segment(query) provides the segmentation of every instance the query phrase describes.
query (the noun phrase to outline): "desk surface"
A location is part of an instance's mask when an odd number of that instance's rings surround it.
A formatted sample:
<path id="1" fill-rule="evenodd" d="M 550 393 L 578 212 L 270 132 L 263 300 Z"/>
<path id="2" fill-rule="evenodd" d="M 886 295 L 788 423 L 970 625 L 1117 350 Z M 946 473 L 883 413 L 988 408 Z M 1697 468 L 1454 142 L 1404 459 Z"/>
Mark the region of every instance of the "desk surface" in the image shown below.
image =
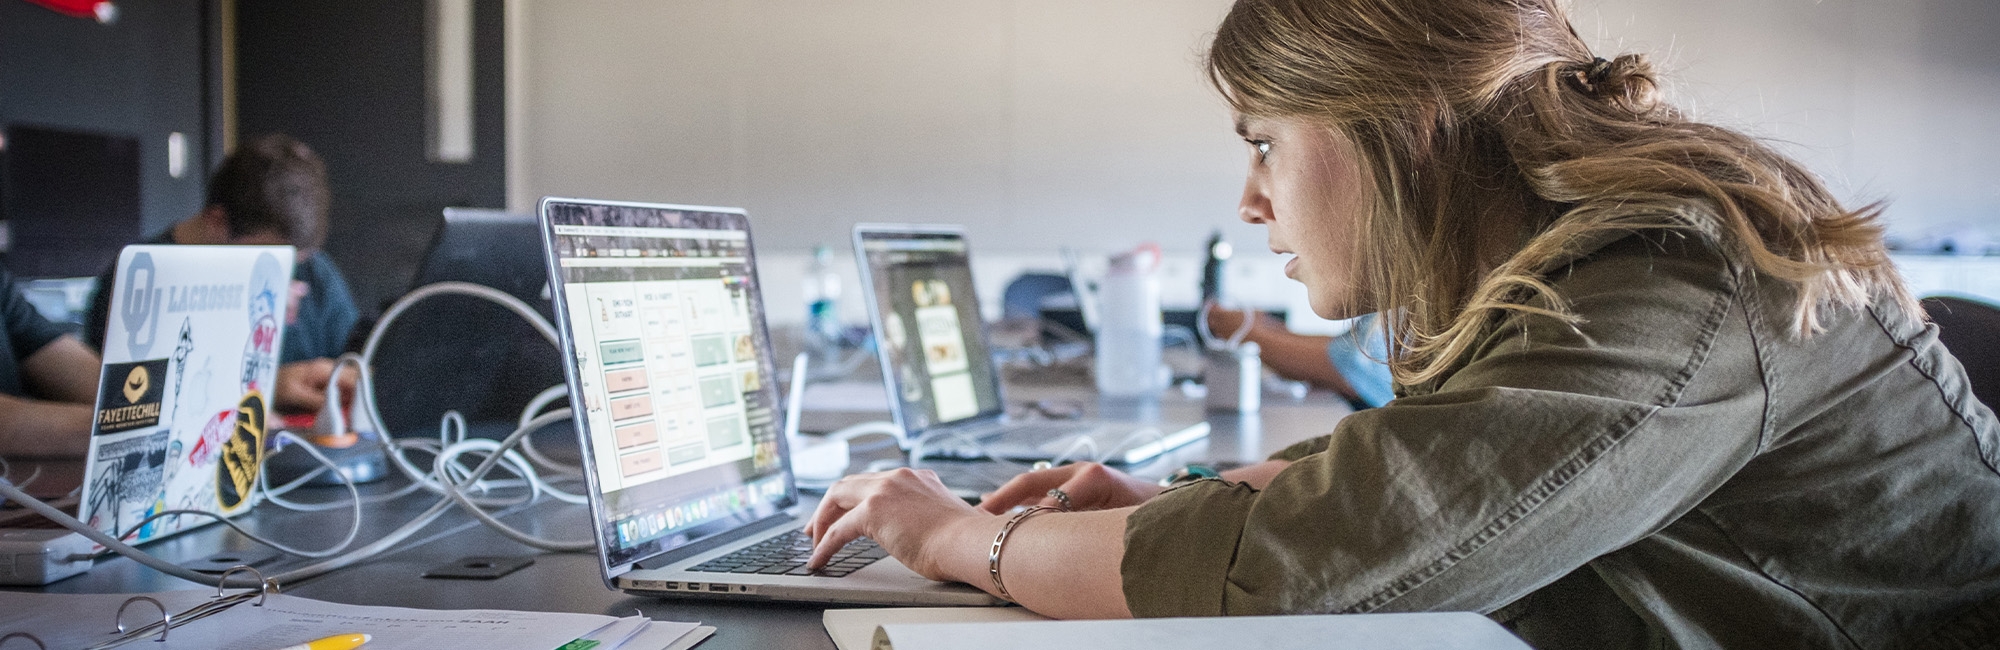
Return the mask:
<path id="1" fill-rule="evenodd" d="M 604 587 L 593 555 L 542 553 L 485 528 L 455 509 L 394 551 L 349 568 L 286 586 L 285 593 L 342 603 L 440 609 L 488 608 L 630 615 L 636 610 L 657 620 L 698 621 L 719 630 L 700 647 L 710 650 L 784 648 L 834 648 L 820 624 L 823 607 L 801 604 L 676 600 L 631 597 Z M 1339 399 L 1316 393 L 1300 401 L 1272 397 L 1256 415 L 1208 414 L 1212 435 L 1133 471 L 1141 475 L 1162 475 L 1188 462 L 1256 462 L 1277 449 L 1326 432 L 1349 410 Z M 290 512 L 267 503 L 240 523 L 255 532 L 308 549 L 332 544 L 346 529 L 348 510 L 315 513 Z M 46 586 L 41 591 L 67 593 L 143 592 L 206 587 L 159 574 L 121 556 L 99 561 L 91 572 Z M 581 506 L 546 501 L 516 510 L 502 519 L 548 539 L 587 539 L 587 511 Z M 220 551 L 254 551 L 259 547 L 224 527 L 213 526 L 154 544 L 147 550 L 176 563 L 192 561 Z M 426 570 L 472 555 L 535 556 L 535 564 L 496 580 L 445 580 L 420 578 Z M 434 500 L 423 492 L 388 503 L 369 505 L 359 543 L 378 538 L 427 508 Z M 1170 394 L 1161 404 L 1164 414 L 1200 413 L 1200 401 Z M 345 499 L 344 490 L 320 489 L 289 495 L 297 500 Z M 277 573 L 308 562 L 284 558 L 259 567 Z M 1012 398 L 1043 399 L 1039 391 L 1010 388 Z"/>

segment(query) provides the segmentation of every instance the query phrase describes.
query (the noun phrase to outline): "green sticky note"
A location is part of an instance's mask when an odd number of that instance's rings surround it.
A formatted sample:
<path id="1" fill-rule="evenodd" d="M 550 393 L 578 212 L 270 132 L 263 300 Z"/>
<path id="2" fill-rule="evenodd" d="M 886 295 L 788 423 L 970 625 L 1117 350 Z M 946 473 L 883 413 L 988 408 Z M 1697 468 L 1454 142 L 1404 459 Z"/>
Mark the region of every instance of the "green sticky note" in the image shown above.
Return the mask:
<path id="1" fill-rule="evenodd" d="M 582 639 L 576 639 L 555 650 L 591 650 L 602 643 L 596 640 Z"/>

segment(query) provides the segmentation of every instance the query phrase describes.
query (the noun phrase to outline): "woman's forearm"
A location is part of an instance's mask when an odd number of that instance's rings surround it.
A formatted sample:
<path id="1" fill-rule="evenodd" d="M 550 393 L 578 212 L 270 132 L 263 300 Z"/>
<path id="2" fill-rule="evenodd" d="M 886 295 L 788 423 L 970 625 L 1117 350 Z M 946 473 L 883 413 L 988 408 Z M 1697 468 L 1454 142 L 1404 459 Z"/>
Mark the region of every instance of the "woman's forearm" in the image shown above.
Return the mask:
<path id="1" fill-rule="evenodd" d="M 1002 578 L 1010 595 L 1018 603 L 1037 613 L 1060 619 L 1130 618 L 1124 597 L 1120 569 L 1123 557 L 1126 518 L 1135 508 L 1069 513 L 1043 512 L 1021 522 L 1009 533 L 1001 556 Z M 989 553 L 993 539 L 1012 514 L 991 517 L 952 536 L 950 576 L 998 595 L 990 572 Z"/>
<path id="2" fill-rule="evenodd" d="M 0 455 L 34 457 L 60 457 L 81 456 L 87 451 L 90 429 L 94 412 L 91 405 L 45 401 L 0 394 Z"/>
<path id="3" fill-rule="evenodd" d="M 1249 340 L 1259 343 L 1262 362 L 1280 376 L 1302 381 L 1331 390 L 1345 398 L 1352 399 L 1357 393 L 1328 357 L 1327 349 L 1332 337 L 1298 334 L 1282 329 L 1258 328 L 1252 330 Z"/>

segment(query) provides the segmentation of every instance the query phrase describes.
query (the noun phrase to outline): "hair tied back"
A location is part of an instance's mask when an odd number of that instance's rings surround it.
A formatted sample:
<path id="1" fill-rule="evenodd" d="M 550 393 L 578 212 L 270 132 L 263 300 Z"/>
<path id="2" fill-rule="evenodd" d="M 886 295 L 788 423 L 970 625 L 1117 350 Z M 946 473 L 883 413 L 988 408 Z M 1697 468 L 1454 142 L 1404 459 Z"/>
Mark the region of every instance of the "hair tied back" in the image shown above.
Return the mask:
<path id="1" fill-rule="evenodd" d="M 1603 87 L 1607 80 L 1612 67 L 1612 62 L 1600 57 L 1595 57 L 1591 63 L 1586 66 L 1575 69 L 1570 76 L 1571 83 L 1579 90 L 1590 95 L 1596 95 Z"/>

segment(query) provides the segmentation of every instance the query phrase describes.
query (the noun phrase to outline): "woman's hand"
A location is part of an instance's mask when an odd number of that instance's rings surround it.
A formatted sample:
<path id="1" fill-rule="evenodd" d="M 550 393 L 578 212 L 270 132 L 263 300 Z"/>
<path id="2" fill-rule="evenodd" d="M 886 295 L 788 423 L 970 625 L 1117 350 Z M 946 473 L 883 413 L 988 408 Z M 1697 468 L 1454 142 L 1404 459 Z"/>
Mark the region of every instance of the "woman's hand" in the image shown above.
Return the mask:
<path id="1" fill-rule="evenodd" d="M 997 515 L 1018 506 L 1043 505 L 1058 507 L 1070 506 L 1077 510 L 1100 510 L 1139 505 L 1160 493 L 1164 489 L 1155 483 L 1136 478 L 1096 463 L 1078 463 L 1048 469 L 1028 472 L 1017 476 L 994 492 L 983 496 L 979 509 Z M 1060 489 L 1070 497 L 1066 505 L 1050 494 L 1051 489 Z"/>
<path id="2" fill-rule="evenodd" d="M 1231 339 L 1244 324 L 1246 316 L 1252 319 L 1252 337 L 1258 330 L 1275 331 L 1286 331 L 1284 323 L 1275 317 L 1262 311 L 1236 310 L 1227 309 L 1210 302 L 1203 311 L 1210 333 L 1219 340 Z"/>
<path id="3" fill-rule="evenodd" d="M 837 550 L 863 535 L 872 538 L 891 555 L 922 576 L 940 581 L 966 581 L 962 570 L 975 564 L 983 567 L 986 546 L 999 524 L 996 518 L 973 508 L 948 490 L 932 471 L 903 468 L 890 471 L 844 477 L 828 490 L 806 530 L 816 544 L 808 566 L 816 568 L 824 565 Z M 952 566 L 953 559 L 965 567 Z"/>
<path id="4" fill-rule="evenodd" d="M 273 398 L 276 412 L 291 414 L 306 414 L 317 413 L 323 409 L 326 401 L 326 390 L 336 367 L 336 361 L 327 357 L 285 363 L 279 367 Z M 340 377 L 340 386 L 344 401 L 351 402 L 355 390 L 358 374 L 354 372 L 343 372 Z"/>

